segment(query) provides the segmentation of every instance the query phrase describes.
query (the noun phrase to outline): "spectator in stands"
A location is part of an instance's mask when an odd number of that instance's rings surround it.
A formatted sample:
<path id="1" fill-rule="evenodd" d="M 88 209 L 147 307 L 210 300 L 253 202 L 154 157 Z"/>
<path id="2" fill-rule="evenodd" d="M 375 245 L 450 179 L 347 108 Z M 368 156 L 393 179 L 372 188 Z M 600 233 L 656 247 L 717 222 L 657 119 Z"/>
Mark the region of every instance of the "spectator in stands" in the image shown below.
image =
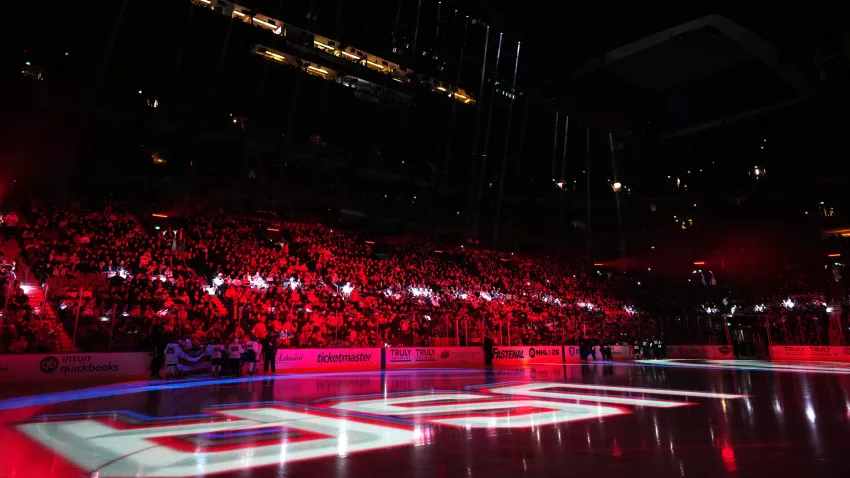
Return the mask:
<path id="1" fill-rule="evenodd" d="M 8 353 L 24 353 L 28 351 L 29 346 L 29 342 L 26 336 L 20 336 L 17 340 L 8 347 Z"/>

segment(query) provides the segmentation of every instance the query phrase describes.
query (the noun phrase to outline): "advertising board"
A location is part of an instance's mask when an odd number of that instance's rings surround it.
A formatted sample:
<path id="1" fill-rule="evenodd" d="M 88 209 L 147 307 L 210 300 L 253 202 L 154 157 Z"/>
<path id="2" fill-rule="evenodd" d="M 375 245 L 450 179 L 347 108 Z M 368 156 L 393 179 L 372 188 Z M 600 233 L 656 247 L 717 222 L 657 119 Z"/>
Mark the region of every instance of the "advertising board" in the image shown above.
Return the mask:
<path id="1" fill-rule="evenodd" d="M 276 357 L 276 367 L 278 372 L 305 371 L 323 371 L 380 370 L 382 364 L 380 348 L 340 348 L 336 349 L 278 349 Z"/>
<path id="2" fill-rule="evenodd" d="M 150 372 L 151 355 L 147 353 L 77 353 L 73 354 L 38 354 L 0 355 L 0 381 L 20 381 L 73 380 L 107 378 L 129 378 L 149 376 Z"/>
<path id="3" fill-rule="evenodd" d="M 564 346 L 498 346 L 494 348 L 494 354 L 493 365 L 514 365 L 537 364 L 560 364 L 564 363 Z M 578 362 L 578 353 L 576 353 L 576 362 Z"/>
<path id="4" fill-rule="evenodd" d="M 481 367 L 485 363 L 483 347 L 415 347 L 409 348 L 401 347 L 385 348 L 386 358 L 386 368 L 425 367 L 431 366 L 438 367 Z"/>
<path id="5" fill-rule="evenodd" d="M 850 362 L 850 346 L 809 346 L 789 345 L 787 346 L 770 346 L 770 357 L 774 360 L 824 361 Z"/>

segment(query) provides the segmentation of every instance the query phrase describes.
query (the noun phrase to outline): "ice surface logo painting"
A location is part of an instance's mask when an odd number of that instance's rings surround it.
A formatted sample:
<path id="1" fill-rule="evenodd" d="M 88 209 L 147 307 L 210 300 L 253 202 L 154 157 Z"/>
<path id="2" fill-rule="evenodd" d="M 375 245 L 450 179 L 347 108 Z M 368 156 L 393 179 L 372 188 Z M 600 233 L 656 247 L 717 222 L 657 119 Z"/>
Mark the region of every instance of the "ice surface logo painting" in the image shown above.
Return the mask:
<path id="1" fill-rule="evenodd" d="M 679 399 L 690 398 L 740 399 L 746 396 L 695 391 L 548 382 L 518 383 L 514 382 L 470 387 L 465 392 L 414 392 L 391 396 L 343 397 L 321 401 L 319 407 L 301 406 L 297 408 L 282 403 L 242 404 L 214 408 L 203 414 L 178 417 L 151 417 L 128 411 L 35 417 L 32 422 L 17 425 L 16 429 L 45 447 L 56 451 L 93 477 L 185 477 L 219 473 L 232 473 L 255 467 L 270 466 L 334 456 L 342 458 L 350 454 L 418 443 L 422 429 L 429 427 L 459 427 L 467 430 L 518 429 L 630 414 L 630 407 L 674 408 L 693 404 Z"/>

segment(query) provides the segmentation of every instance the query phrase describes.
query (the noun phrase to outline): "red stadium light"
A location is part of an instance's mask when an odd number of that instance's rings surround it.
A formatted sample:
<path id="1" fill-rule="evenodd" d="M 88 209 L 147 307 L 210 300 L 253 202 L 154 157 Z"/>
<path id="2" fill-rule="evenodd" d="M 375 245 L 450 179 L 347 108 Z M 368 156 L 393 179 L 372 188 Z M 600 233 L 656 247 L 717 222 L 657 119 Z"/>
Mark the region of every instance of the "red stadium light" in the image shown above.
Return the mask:
<path id="1" fill-rule="evenodd" d="M 168 218 L 168 215 L 166 214 L 158 213 L 154 213 L 153 212 L 152 217 L 163 218 Z"/>
<path id="2" fill-rule="evenodd" d="M 696 261 L 692 263 L 695 265 L 705 265 L 705 262 L 703 261 Z"/>
<path id="3" fill-rule="evenodd" d="M 827 255 L 829 256 L 827 257 L 839 257 L 842 255 L 839 253 L 832 253 Z"/>
<path id="4" fill-rule="evenodd" d="M 374 245 L 375 243 L 374 241 L 370 241 L 368 240 L 364 242 L 367 244 Z"/>
<path id="5" fill-rule="evenodd" d="M 435 253 L 443 253 L 443 251 L 441 250 L 434 250 Z"/>
<path id="6" fill-rule="evenodd" d="M 593 263 L 594 266 L 603 266 L 606 264 L 602 263 Z"/>
<path id="7" fill-rule="evenodd" d="M 275 228 L 267 228 L 267 231 L 275 232 L 279 232 L 279 229 Z"/>

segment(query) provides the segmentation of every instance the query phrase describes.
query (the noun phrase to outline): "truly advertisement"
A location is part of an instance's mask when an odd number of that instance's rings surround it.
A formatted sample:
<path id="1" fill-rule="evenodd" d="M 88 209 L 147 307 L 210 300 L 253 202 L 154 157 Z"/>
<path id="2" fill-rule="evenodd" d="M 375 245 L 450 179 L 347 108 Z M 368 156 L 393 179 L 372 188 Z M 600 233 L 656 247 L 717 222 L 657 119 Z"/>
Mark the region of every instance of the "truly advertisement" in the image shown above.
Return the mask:
<path id="1" fill-rule="evenodd" d="M 435 362 L 436 358 L 436 348 L 388 348 L 386 350 L 388 363 L 410 363 L 431 362 Z"/>
<path id="2" fill-rule="evenodd" d="M 135 377 L 149 375 L 151 356 L 147 353 L 98 353 L 93 354 L 60 354 L 44 355 L 40 354 L 5 356 L 0 364 L 0 372 L 4 379 L 22 381 L 31 381 L 65 379 L 79 379 L 105 377 Z"/>
<path id="3" fill-rule="evenodd" d="M 770 349 L 771 358 L 775 360 L 824 360 L 846 362 L 850 362 L 850 347 L 842 346 L 813 346 L 787 345 L 785 346 L 771 346 Z"/>
<path id="4" fill-rule="evenodd" d="M 484 366 L 484 355 L 483 348 L 475 347 L 394 347 L 386 349 L 386 364 L 388 368 L 397 368 L 407 366 Z"/>
<path id="5" fill-rule="evenodd" d="M 286 371 L 309 370 L 337 370 L 354 369 L 361 370 L 370 369 L 379 370 L 381 366 L 381 350 L 376 348 L 352 348 L 348 349 L 278 349 L 276 357 L 276 369 Z"/>

